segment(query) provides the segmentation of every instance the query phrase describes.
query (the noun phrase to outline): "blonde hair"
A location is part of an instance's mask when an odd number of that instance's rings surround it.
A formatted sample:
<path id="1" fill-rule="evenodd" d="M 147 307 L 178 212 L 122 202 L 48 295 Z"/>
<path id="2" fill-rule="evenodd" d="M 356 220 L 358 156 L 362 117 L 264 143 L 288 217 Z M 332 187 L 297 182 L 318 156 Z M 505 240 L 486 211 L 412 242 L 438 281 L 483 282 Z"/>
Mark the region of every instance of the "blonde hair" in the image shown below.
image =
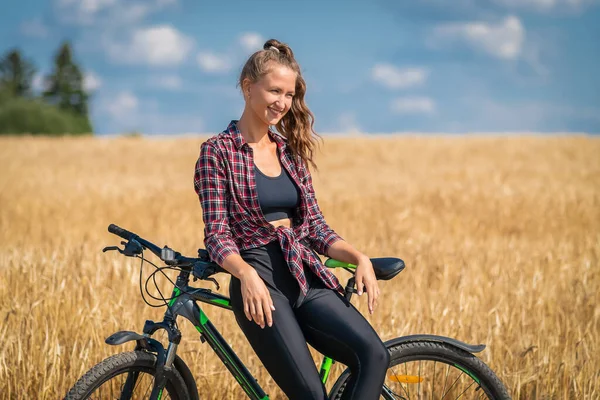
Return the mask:
<path id="1" fill-rule="evenodd" d="M 276 127 L 278 131 L 287 138 L 289 147 L 295 159 L 301 159 L 305 165 L 311 164 L 317 170 L 313 157 L 316 142 L 316 138 L 322 139 L 314 130 L 314 116 L 305 103 L 306 84 L 303 78 L 298 64 L 290 47 L 286 44 L 271 38 L 264 43 L 263 48 L 251 55 L 245 64 L 241 72 L 238 84 L 243 91 L 243 81 L 247 79 L 254 84 L 269 72 L 269 62 L 275 62 L 292 70 L 296 73 L 295 95 L 292 100 L 291 108 L 278 123 Z"/>

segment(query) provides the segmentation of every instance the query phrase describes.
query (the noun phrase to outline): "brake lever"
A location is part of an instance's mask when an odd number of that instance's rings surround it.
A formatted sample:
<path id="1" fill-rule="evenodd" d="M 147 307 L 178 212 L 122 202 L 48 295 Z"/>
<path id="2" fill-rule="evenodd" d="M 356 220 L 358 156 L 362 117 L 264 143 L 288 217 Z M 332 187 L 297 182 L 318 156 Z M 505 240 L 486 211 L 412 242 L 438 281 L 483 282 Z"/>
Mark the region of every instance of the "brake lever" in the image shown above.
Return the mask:
<path id="1" fill-rule="evenodd" d="M 123 251 L 117 246 L 107 246 L 109 247 L 104 247 L 102 251 L 104 252 L 109 251 L 119 251 L 122 255 L 123 253 Z"/>
<path id="2" fill-rule="evenodd" d="M 194 283 L 197 279 L 208 281 L 212 281 L 215 285 L 218 291 L 220 290 L 220 286 L 216 279 L 209 277 L 204 276 L 211 276 L 214 272 L 213 267 L 209 267 L 205 265 L 205 262 L 200 262 L 198 263 L 194 263 L 193 269 Z"/>
<path id="3" fill-rule="evenodd" d="M 115 250 L 124 255 L 132 257 L 142 253 L 143 249 L 142 245 L 134 239 L 127 242 L 121 240 L 121 244 L 124 245 L 124 249 L 121 249 L 117 246 L 110 246 L 103 248 L 103 252 L 109 251 L 113 251 Z"/>
<path id="4" fill-rule="evenodd" d="M 216 280 L 215 278 L 208 278 L 203 280 L 212 281 L 216 286 L 217 290 L 220 290 L 220 286 Z"/>

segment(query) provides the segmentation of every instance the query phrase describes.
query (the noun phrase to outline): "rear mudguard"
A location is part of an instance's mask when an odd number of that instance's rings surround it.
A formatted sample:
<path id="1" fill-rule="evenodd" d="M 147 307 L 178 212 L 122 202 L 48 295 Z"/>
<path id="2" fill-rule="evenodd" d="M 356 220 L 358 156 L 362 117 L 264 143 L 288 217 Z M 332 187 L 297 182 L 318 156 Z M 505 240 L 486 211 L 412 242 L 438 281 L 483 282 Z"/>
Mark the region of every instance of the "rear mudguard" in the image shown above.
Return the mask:
<path id="1" fill-rule="evenodd" d="M 471 345 L 452 338 L 441 336 L 425 334 L 413 335 L 400 337 L 389 340 L 383 343 L 388 350 L 400 344 L 421 341 L 426 341 L 443 343 L 471 353 L 477 353 L 483 351 L 486 346 L 482 344 L 476 345 Z M 333 393 L 338 391 L 341 386 L 350 374 L 350 371 L 347 367 L 338 378 L 334 384 L 329 394 L 329 398 L 332 398 Z"/>
<path id="2" fill-rule="evenodd" d="M 137 344 L 135 350 L 145 350 L 157 354 L 157 359 L 162 361 L 164 363 L 166 352 L 163 346 L 159 341 L 132 331 L 119 331 L 106 338 L 105 342 L 110 345 L 120 345 L 135 340 Z M 196 382 L 189 368 L 181 358 L 177 354 L 173 363 L 175 368 L 184 380 L 191 400 L 199 400 L 199 397 Z"/>
<path id="3" fill-rule="evenodd" d="M 419 341 L 430 341 L 444 343 L 474 354 L 480 352 L 484 350 L 486 346 L 482 344 L 476 345 L 471 345 L 452 338 L 441 336 L 425 334 L 416 334 L 418 335 L 413 335 L 396 338 L 390 340 L 385 342 L 384 345 L 388 348 L 404 343 Z"/>

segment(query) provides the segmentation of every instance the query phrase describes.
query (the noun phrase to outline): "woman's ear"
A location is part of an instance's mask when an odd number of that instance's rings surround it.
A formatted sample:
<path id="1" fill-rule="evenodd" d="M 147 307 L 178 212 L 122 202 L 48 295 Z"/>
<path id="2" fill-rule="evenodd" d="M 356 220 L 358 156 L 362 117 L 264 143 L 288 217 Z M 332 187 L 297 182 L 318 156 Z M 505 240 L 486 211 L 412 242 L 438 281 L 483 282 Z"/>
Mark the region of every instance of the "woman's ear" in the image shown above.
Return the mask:
<path id="1" fill-rule="evenodd" d="M 242 90 L 244 98 L 247 100 L 250 98 L 251 84 L 250 80 L 248 78 L 244 78 L 243 82 L 242 83 Z"/>

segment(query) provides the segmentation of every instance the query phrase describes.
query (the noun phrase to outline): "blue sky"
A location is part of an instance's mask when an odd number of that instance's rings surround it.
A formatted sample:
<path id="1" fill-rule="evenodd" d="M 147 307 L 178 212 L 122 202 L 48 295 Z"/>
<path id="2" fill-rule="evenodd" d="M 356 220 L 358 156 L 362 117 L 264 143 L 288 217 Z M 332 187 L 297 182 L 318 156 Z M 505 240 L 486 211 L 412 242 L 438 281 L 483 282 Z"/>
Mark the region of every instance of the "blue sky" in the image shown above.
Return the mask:
<path id="1" fill-rule="evenodd" d="M 308 86 L 307 101 L 316 117 L 315 129 L 320 133 L 468 132 L 600 132 L 600 0 L 452 0 L 286 1 L 94 0 L 22 0 L 4 5 L 0 14 L 0 53 L 17 46 L 40 70 L 34 84 L 39 91 L 43 76 L 50 71 L 52 58 L 62 39 L 72 41 L 76 59 L 85 70 L 87 87 L 92 91 L 91 114 L 95 131 L 102 135 L 136 130 L 147 134 L 195 133 L 215 133 L 224 129 L 230 120 L 239 118 L 244 102 L 235 84 L 245 59 L 271 37 L 290 44 L 300 64 Z"/>

